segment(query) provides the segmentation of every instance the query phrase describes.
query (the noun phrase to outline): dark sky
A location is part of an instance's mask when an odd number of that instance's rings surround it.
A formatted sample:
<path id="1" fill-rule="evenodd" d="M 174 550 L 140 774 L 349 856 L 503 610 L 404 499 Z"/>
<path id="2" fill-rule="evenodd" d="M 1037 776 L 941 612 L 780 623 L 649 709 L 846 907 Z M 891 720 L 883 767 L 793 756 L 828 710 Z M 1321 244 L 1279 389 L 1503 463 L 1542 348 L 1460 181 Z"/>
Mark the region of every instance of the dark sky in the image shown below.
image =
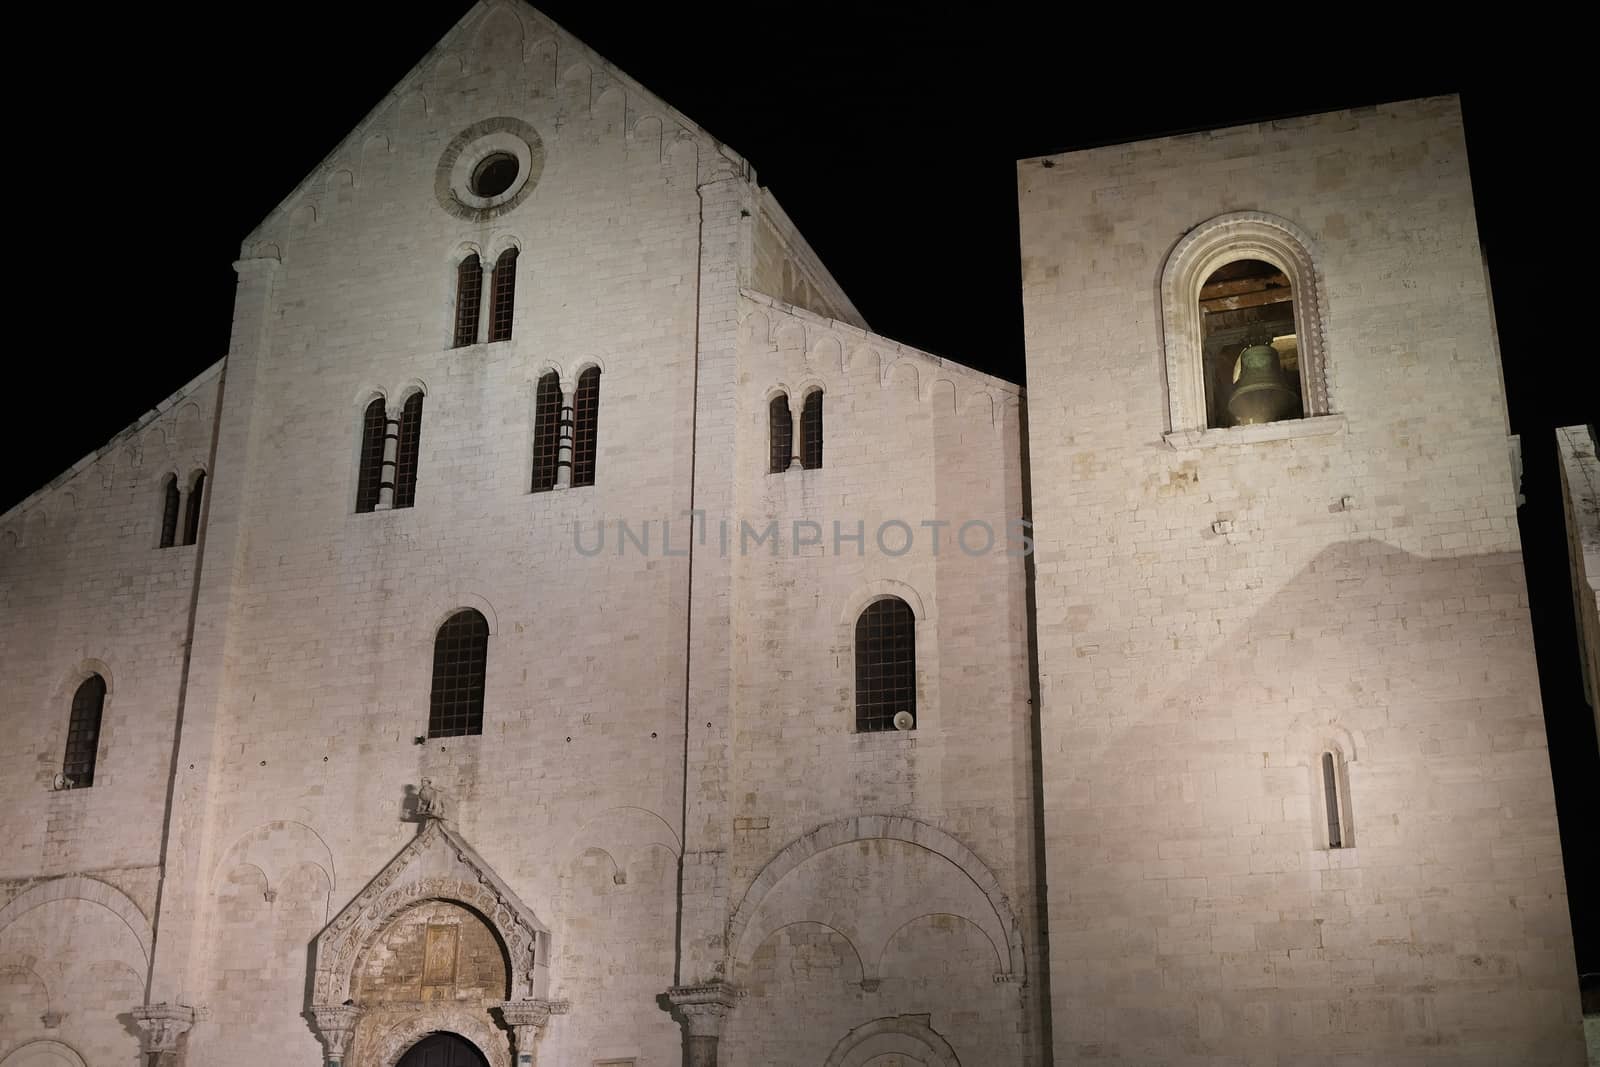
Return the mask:
<path id="1" fill-rule="evenodd" d="M 1588 61 L 1563 54 L 1576 29 L 1533 19 L 1537 48 L 1517 38 L 1522 20 L 1408 22 L 1397 6 L 1378 21 L 1343 6 L 1297 28 L 1292 8 L 1209 7 L 1180 27 L 1149 5 L 1090 7 L 932 3 L 620 5 L 551 0 L 545 13 L 750 160 L 877 331 L 1015 381 L 1024 382 L 1013 161 L 1046 152 L 1445 92 L 1461 93 L 1482 242 L 1490 265 L 1513 429 L 1523 437 L 1527 503 L 1520 515 L 1581 968 L 1600 972 L 1600 894 L 1593 851 L 1600 776 L 1592 722 L 1581 695 L 1552 428 L 1596 418 L 1592 331 L 1555 331 L 1569 299 L 1557 260 L 1558 206 L 1591 200 L 1592 172 L 1580 165 L 1572 103 L 1590 98 Z M 238 243 L 469 8 L 463 0 L 390 6 L 284 0 L 267 5 L 157 6 L 43 9 L 35 37 L 52 57 L 12 101 L 22 191 L 9 204 L 30 238 L 21 266 L 29 330 L 8 361 L 30 397 L 21 413 L 38 427 L 10 451 L 0 509 L 13 505 L 226 353 Z"/>

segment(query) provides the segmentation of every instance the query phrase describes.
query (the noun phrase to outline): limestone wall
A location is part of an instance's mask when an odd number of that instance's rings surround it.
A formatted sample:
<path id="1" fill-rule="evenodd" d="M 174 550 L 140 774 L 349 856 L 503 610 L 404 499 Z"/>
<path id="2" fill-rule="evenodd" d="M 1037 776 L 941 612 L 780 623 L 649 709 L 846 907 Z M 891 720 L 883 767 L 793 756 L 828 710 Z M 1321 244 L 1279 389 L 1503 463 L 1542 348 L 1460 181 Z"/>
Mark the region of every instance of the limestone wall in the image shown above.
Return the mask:
<path id="1" fill-rule="evenodd" d="M 1571 940 L 1507 453 L 1504 406 L 1457 101 L 1444 97 L 1024 161 L 1019 170 L 1043 733 L 1044 800 L 1056 1059 L 1197 1064 L 1346 1055 L 1367 1063 L 1581 1063 Z M 1325 286 L 1325 338 L 1332 412 L 1317 434 L 1270 439 L 1230 430 L 1171 445 L 1159 287 L 1167 252 L 1200 222 L 1231 211 L 1270 212 L 1308 232 Z M 1352 848 L 1324 848 L 1318 757 L 1332 749 L 1347 763 Z"/>

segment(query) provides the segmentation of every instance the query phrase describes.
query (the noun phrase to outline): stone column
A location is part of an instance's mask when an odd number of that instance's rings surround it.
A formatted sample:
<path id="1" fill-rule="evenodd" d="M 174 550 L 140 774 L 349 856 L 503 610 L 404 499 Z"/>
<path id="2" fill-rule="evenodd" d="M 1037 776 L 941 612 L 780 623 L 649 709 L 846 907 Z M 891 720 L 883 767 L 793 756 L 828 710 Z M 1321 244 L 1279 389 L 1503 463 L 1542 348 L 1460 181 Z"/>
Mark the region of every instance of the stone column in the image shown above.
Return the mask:
<path id="1" fill-rule="evenodd" d="M 672 987 L 666 993 L 685 1029 L 685 1067 L 717 1067 L 719 1041 L 725 1018 L 736 1002 L 740 992 L 730 984 L 716 981 L 702 985 Z"/>
<path id="2" fill-rule="evenodd" d="M 135 1006 L 131 1013 L 140 1031 L 141 1051 L 146 1067 L 175 1067 L 180 1062 L 178 1058 L 180 1038 L 191 1029 L 196 1017 L 195 1009 L 187 1005 L 159 1003 Z"/>
<path id="3" fill-rule="evenodd" d="M 505 1023 L 513 1032 L 516 1056 L 516 1067 L 534 1067 L 537 1043 L 551 1014 L 565 1014 L 569 1002 L 538 999 L 504 1001 L 496 1005 Z"/>
<path id="4" fill-rule="evenodd" d="M 380 470 L 380 481 L 379 498 L 374 510 L 388 510 L 393 508 L 397 472 L 398 442 L 400 431 L 400 420 L 398 416 L 390 417 L 386 409 L 386 423 L 384 441 L 383 459 Z"/>
<path id="5" fill-rule="evenodd" d="M 802 420 L 804 405 L 803 397 L 801 401 L 801 408 L 798 412 L 794 410 L 792 397 L 788 402 L 790 407 L 791 427 L 791 451 L 792 455 L 788 470 L 803 470 L 803 461 L 801 456 L 803 435 Z"/>
<path id="6" fill-rule="evenodd" d="M 575 382 L 564 381 L 560 383 L 561 403 L 558 420 L 558 434 L 556 488 L 569 488 L 572 484 L 574 452 L 574 416 Z"/>
<path id="7" fill-rule="evenodd" d="M 318 1034 L 325 1047 L 326 1052 L 325 1067 L 341 1067 L 353 1036 L 355 1028 L 363 1011 L 356 1005 L 315 1005 L 312 1010 Z"/>

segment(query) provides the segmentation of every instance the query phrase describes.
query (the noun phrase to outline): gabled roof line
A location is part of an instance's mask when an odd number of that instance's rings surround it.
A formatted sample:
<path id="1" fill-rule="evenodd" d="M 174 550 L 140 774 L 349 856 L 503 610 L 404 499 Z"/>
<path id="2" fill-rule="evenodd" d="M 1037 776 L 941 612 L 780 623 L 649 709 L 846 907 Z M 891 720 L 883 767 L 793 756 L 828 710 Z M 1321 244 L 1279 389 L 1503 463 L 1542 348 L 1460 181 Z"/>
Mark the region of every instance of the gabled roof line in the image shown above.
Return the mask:
<path id="1" fill-rule="evenodd" d="M 114 447 L 167 413 L 192 394 L 204 382 L 218 373 L 224 364 L 226 359 L 219 359 L 133 422 L 119 431 L 102 446 L 83 457 L 63 472 L 0 515 L 0 523 L 20 514 L 45 495 L 62 486 L 112 451 Z"/>
<path id="2" fill-rule="evenodd" d="M 469 24 L 475 26 L 491 11 L 501 8 L 513 9 L 529 31 L 537 28 L 526 25 L 525 13 L 529 11 L 561 38 L 582 50 L 590 60 L 608 76 L 632 92 L 645 94 L 658 104 L 666 116 L 691 133 L 707 141 L 720 152 L 748 168 L 748 162 L 738 153 L 669 103 L 630 76 L 583 41 L 532 5 L 521 0 L 480 0 L 420 58 L 407 74 L 376 103 L 373 107 L 295 186 L 241 241 L 242 248 L 264 237 L 263 230 L 276 220 L 337 162 L 346 147 L 364 136 L 422 77 L 435 61 L 449 50 L 445 47 L 466 31 Z"/>

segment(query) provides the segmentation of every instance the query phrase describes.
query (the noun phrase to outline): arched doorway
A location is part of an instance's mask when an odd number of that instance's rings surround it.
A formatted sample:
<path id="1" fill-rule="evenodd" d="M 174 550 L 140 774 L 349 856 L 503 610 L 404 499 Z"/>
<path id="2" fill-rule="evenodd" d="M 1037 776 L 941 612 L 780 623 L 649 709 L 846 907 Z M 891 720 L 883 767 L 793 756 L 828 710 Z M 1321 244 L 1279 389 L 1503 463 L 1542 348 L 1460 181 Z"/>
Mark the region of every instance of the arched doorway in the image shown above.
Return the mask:
<path id="1" fill-rule="evenodd" d="M 472 1043 L 455 1034 L 447 1032 L 437 1032 L 427 1036 L 410 1048 L 398 1062 L 397 1067 L 488 1067 L 487 1061 Z"/>

